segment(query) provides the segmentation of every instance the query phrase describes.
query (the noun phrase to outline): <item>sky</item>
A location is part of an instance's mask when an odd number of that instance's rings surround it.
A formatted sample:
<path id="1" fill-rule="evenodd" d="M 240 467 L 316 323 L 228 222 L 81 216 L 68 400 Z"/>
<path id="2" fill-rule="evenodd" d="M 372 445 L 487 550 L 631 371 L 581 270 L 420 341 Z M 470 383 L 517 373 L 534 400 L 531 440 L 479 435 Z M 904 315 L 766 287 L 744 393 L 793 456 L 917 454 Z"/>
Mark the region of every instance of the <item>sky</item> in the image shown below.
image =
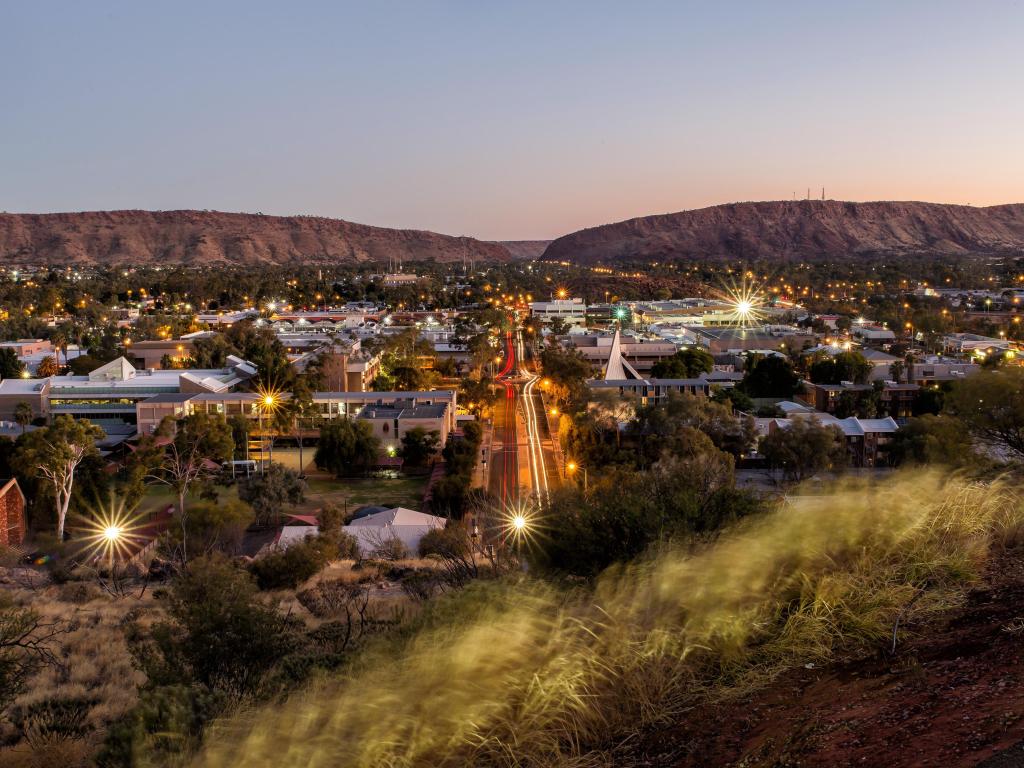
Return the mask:
<path id="1" fill-rule="evenodd" d="M 817 196 L 848 200 L 921 200 L 979 205 L 1024 201 L 1024 1 L 919 1 L 661 2 L 432 0 L 340 2 L 105 2 L 0 0 L 0 210 L 15 212 L 187 208 L 331 216 L 371 224 L 500 239 L 544 239 L 616 220 L 737 201 Z"/>

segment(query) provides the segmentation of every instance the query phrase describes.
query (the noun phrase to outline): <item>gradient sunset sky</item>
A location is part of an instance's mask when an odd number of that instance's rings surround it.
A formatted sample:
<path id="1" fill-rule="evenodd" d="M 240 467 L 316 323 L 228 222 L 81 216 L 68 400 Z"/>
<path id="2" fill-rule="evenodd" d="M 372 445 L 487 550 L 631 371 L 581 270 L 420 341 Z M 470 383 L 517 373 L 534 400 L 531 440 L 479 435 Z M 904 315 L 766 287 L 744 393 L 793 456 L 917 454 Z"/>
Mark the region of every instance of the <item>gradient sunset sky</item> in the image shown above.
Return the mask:
<path id="1" fill-rule="evenodd" d="M 614 220 L 735 201 L 817 196 L 851 200 L 902 199 L 983 205 L 1024 200 L 1024 2 L 958 2 L 535 2 L 109 2 L 5 2 L 0 16 L 0 211 L 37 212 L 126 208 L 187 208 L 315 214 L 386 226 L 417 228 L 496 239 L 547 238 Z"/>

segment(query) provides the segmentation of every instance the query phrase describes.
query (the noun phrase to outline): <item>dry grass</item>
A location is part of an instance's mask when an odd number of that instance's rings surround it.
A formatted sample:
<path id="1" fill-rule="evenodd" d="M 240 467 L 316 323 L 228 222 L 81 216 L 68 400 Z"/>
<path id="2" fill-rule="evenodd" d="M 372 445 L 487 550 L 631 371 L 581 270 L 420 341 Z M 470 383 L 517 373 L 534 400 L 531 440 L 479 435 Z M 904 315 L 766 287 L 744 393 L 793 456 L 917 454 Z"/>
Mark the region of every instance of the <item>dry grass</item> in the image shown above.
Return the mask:
<path id="1" fill-rule="evenodd" d="M 386 644 L 364 655 L 348 675 L 322 682 L 285 703 L 232 720 L 216 729 L 198 763 L 213 768 L 230 765 L 381 766 L 613 766 L 615 749 L 643 728 L 668 721 L 699 700 L 749 691 L 786 667 L 887 646 L 897 617 L 905 624 L 956 602 L 966 587 L 980 576 L 991 548 L 1020 541 L 1024 511 L 1016 494 L 1002 484 L 979 485 L 923 474 L 900 476 L 881 486 L 852 485 L 825 496 L 800 499 L 763 519 L 748 521 L 699 552 L 667 551 L 645 562 L 605 574 L 593 592 L 571 596 L 539 583 L 475 585 L 453 599 L 439 602 L 422 629 L 403 644 Z"/>

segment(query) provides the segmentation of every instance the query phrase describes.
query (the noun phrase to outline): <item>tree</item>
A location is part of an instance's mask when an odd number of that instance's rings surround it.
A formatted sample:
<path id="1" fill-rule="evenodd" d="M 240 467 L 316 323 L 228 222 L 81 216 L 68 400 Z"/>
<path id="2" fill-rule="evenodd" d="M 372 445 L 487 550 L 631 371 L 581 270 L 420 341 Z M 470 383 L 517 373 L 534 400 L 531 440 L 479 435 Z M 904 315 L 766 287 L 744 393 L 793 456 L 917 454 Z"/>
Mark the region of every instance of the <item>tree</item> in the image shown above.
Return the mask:
<path id="1" fill-rule="evenodd" d="M 0 715 L 4 712 L 17 696 L 24 692 L 29 679 L 42 665 L 60 666 L 60 661 L 53 647 L 53 641 L 59 635 L 68 631 L 67 626 L 59 622 L 45 622 L 37 613 L 27 608 L 6 605 L 0 608 Z"/>
<path id="2" fill-rule="evenodd" d="M 319 443 L 314 458 L 314 463 L 319 469 L 328 470 L 340 477 L 351 472 L 352 467 L 365 468 L 375 462 L 380 452 L 380 441 L 372 432 L 372 428 L 366 421 L 345 419 L 335 419 L 321 426 Z"/>
<path id="3" fill-rule="evenodd" d="M 16 467 L 27 474 L 44 479 L 53 492 L 57 521 L 57 539 L 63 541 L 66 517 L 72 497 L 77 468 L 87 458 L 98 453 L 94 442 L 103 436 L 103 431 L 87 420 L 77 420 L 66 414 L 57 415 L 52 425 L 22 435 L 18 440 L 18 447 L 14 459 Z"/>
<path id="4" fill-rule="evenodd" d="M 979 372 L 955 385 L 945 398 L 945 412 L 959 417 L 969 433 L 983 443 L 1003 453 L 1009 452 L 1019 458 L 1024 456 L 1024 369 L 1016 367 L 999 370 Z"/>
<path id="5" fill-rule="evenodd" d="M 40 360 L 36 373 L 39 378 L 48 378 L 59 374 L 59 367 L 57 362 L 53 356 L 47 355 Z"/>
<path id="6" fill-rule="evenodd" d="M 14 349 L 8 347 L 0 348 L 0 379 L 21 378 L 24 368 Z"/>
<path id="7" fill-rule="evenodd" d="M 155 626 L 151 633 L 152 641 L 133 649 L 152 685 L 165 685 L 197 683 L 209 689 L 222 691 L 235 695 L 255 692 L 265 674 L 288 650 L 293 638 L 285 619 L 259 601 L 256 586 L 251 576 L 220 555 L 194 559 L 174 582 L 167 603 L 168 621 Z"/>
<path id="8" fill-rule="evenodd" d="M 755 360 L 748 368 L 740 386 L 745 393 L 754 398 L 791 398 L 800 386 L 800 377 L 794 370 L 792 365 L 786 358 L 775 355 L 769 355 Z"/>
<path id="9" fill-rule="evenodd" d="M 677 351 L 672 357 L 656 362 L 652 368 L 651 374 L 652 378 L 673 379 L 697 378 L 702 373 L 710 373 L 713 369 L 714 359 L 708 352 L 700 348 L 690 347 Z"/>
<path id="10" fill-rule="evenodd" d="M 851 350 L 839 353 L 833 357 L 823 357 L 816 360 L 810 365 L 810 377 L 813 382 L 821 384 L 838 384 L 844 381 L 851 381 L 855 383 L 864 383 L 871 371 L 872 366 L 859 351 Z"/>
<path id="11" fill-rule="evenodd" d="M 169 416 L 161 426 L 161 431 L 165 433 L 174 428 L 173 438 L 159 433 L 140 440 L 140 450 L 149 453 L 155 453 L 157 461 L 149 476 L 152 480 L 168 485 L 177 495 L 183 545 L 183 559 L 187 559 L 186 508 L 186 497 L 196 483 L 213 480 L 220 472 L 222 464 L 233 457 L 234 443 L 230 426 L 219 416 L 203 413 L 196 413 L 174 422 L 168 422 Z"/>
<path id="12" fill-rule="evenodd" d="M 918 464 L 939 464 L 956 467 L 975 463 L 977 458 L 975 454 L 972 439 L 960 420 L 954 417 L 932 415 L 928 414 L 910 419 L 896 431 L 890 447 L 890 458 L 895 465 Z"/>
<path id="13" fill-rule="evenodd" d="M 14 420 L 21 428 L 21 433 L 25 434 L 27 426 L 31 423 L 34 417 L 34 410 L 31 404 L 27 401 L 19 401 L 14 408 Z"/>
<path id="14" fill-rule="evenodd" d="M 264 472 L 240 481 L 238 485 L 238 495 L 241 500 L 250 504 L 256 515 L 256 522 L 262 525 L 266 525 L 276 521 L 286 506 L 298 504 L 304 500 L 306 485 L 295 471 L 287 468 L 280 464 L 271 462 L 266 468 Z"/>
<path id="15" fill-rule="evenodd" d="M 195 554 L 210 554 L 218 551 L 227 554 L 234 554 L 239 550 L 245 530 L 252 524 L 254 518 L 253 509 L 242 501 L 229 500 L 213 501 L 204 500 L 190 505 L 189 511 L 188 542 L 185 550 Z M 180 542 L 180 535 L 187 535 L 183 532 L 174 537 Z"/>
<path id="16" fill-rule="evenodd" d="M 841 430 L 834 426 L 824 426 L 812 417 L 799 417 L 791 420 L 788 427 L 775 429 L 761 441 L 760 450 L 772 466 L 783 469 L 788 478 L 799 482 L 822 470 L 845 465 L 846 461 L 845 439 Z"/>
<path id="17" fill-rule="evenodd" d="M 437 429 L 429 431 L 422 427 L 415 427 L 408 430 L 401 440 L 401 448 L 399 452 L 406 463 L 412 466 L 421 466 L 436 454 L 440 441 L 440 433 Z"/>

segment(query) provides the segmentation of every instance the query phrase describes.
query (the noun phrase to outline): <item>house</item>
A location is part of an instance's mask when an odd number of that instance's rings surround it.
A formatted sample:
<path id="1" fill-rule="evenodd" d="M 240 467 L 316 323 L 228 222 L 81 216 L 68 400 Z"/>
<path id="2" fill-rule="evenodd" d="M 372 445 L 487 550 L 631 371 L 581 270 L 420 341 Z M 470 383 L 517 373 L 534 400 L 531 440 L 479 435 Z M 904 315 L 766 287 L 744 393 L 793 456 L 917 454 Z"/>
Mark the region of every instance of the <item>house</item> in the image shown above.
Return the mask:
<path id="1" fill-rule="evenodd" d="M 15 478 L 6 481 L 0 480 L 0 546 L 9 547 L 14 547 L 22 544 L 26 534 L 25 497 Z"/>
<path id="2" fill-rule="evenodd" d="M 413 556 L 417 553 L 421 539 L 428 531 L 445 528 L 446 522 L 444 518 L 400 507 L 398 507 L 366 515 L 353 520 L 343 530 L 355 538 L 363 557 L 373 557 L 375 552 L 380 550 L 396 538 Z"/>

